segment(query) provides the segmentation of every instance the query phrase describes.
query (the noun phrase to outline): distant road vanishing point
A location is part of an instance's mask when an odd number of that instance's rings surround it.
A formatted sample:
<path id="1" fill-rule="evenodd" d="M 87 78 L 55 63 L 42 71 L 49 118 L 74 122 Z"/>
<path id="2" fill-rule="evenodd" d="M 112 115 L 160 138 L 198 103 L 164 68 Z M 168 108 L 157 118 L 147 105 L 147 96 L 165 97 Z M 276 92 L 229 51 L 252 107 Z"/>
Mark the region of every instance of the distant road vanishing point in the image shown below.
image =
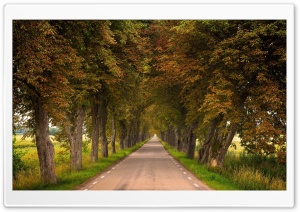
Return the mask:
<path id="1" fill-rule="evenodd" d="M 155 135 L 154 137 L 139 149 L 120 162 L 114 165 L 80 187 L 80 190 L 212 190 L 173 158 L 164 148 Z"/>

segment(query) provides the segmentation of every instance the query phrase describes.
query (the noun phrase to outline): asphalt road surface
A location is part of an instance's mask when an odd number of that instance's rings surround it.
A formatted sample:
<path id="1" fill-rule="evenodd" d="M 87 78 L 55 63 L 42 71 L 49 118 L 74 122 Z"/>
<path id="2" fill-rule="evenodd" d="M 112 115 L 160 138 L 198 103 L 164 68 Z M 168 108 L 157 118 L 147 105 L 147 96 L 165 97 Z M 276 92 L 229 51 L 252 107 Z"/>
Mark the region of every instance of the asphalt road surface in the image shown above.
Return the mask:
<path id="1" fill-rule="evenodd" d="M 210 188 L 197 178 L 172 157 L 164 148 L 155 135 L 153 138 L 139 149 L 120 162 L 111 167 L 80 187 L 80 190 L 210 190 Z"/>

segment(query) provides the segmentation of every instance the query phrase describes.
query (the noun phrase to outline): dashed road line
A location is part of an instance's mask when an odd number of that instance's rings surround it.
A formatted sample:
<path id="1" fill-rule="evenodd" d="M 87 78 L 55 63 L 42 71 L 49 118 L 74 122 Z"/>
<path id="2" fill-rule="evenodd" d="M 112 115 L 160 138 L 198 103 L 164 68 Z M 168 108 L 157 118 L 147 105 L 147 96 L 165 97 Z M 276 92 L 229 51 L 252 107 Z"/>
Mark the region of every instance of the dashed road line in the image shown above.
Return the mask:
<path id="1" fill-rule="evenodd" d="M 97 183 L 99 181 L 96 181 L 92 183 L 93 185 Z"/>
<path id="2" fill-rule="evenodd" d="M 183 170 L 181 167 L 180 170 Z"/>
<path id="3" fill-rule="evenodd" d="M 186 177 L 190 180 L 192 180 L 192 178 L 188 177 Z"/>
<path id="4" fill-rule="evenodd" d="M 188 174 L 185 172 L 183 172 L 183 174 Z"/>
<path id="5" fill-rule="evenodd" d="M 106 176 L 102 176 L 99 178 L 104 178 Z"/>
<path id="6" fill-rule="evenodd" d="M 200 186 L 196 184 L 196 183 L 192 184 L 196 187 L 198 187 Z"/>
<path id="7" fill-rule="evenodd" d="M 111 171 L 106 172 L 109 174 Z"/>

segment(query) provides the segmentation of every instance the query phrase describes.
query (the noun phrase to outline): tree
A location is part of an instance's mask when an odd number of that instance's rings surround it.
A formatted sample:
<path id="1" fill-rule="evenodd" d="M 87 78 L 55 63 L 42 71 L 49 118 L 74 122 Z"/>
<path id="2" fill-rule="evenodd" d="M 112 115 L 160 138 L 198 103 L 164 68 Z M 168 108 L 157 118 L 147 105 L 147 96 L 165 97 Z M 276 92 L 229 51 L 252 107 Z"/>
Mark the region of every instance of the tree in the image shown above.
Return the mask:
<path id="1" fill-rule="evenodd" d="M 154 65 L 155 69 L 153 73 L 161 86 L 168 86 L 172 89 L 178 89 L 181 104 L 186 112 L 184 128 L 185 139 L 188 144 L 187 155 L 192 158 L 195 138 L 193 134 L 198 132 L 203 138 L 203 144 L 198 153 L 199 162 L 221 167 L 226 153 L 236 132 L 240 132 L 242 139 L 247 138 L 247 142 L 241 142 L 246 146 L 255 151 L 274 153 L 276 144 L 282 146 L 280 155 L 284 155 L 285 127 L 285 100 L 285 23 L 280 21 L 198 21 L 156 21 L 152 26 L 155 61 Z M 258 130 L 263 131 L 256 144 L 251 138 L 251 134 Z M 268 91 L 270 87 L 275 93 L 268 92 L 268 96 L 262 94 L 263 89 Z M 279 107 L 275 100 L 281 102 Z"/>
<path id="2" fill-rule="evenodd" d="M 235 133 L 240 129 L 246 128 L 253 138 L 257 137 L 253 134 L 253 130 L 262 126 L 258 121 L 250 127 L 249 123 L 245 125 L 245 118 L 248 120 L 253 118 L 256 120 L 261 120 L 264 126 L 264 141 L 257 139 L 256 141 L 262 145 L 264 150 L 268 151 L 272 145 L 274 150 L 274 143 L 270 145 L 263 144 L 270 142 L 270 138 L 276 137 L 279 138 L 284 131 L 279 130 L 276 136 L 270 127 L 278 121 L 273 120 L 269 126 L 264 124 L 268 122 L 264 117 L 269 116 L 263 114 L 272 114 L 275 108 L 279 109 L 278 105 L 270 107 L 256 107 L 256 115 L 248 110 L 246 104 L 254 100 L 253 104 L 261 104 L 258 98 L 255 101 L 252 94 L 263 91 L 256 89 L 262 86 L 261 81 L 261 76 L 267 76 L 274 79 L 263 86 L 265 91 L 269 90 L 266 86 L 271 87 L 274 92 L 267 97 L 269 103 L 275 98 L 276 100 L 278 95 L 283 98 L 285 76 L 284 57 L 285 42 L 283 38 L 285 29 L 283 22 L 265 21 L 242 21 L 230 23 L 236 26 L 236 32 L 231 34 L 232 36 L 221 41 L 215 49 L 210 59 L 211 64 L 215 69 L 214 74 L 217 78 L 212 78 L 209 89 L 209 92 L 201 109 L 206 112 L 206 119 L 212 120 L 210 132 L 203 146 L 199 151 L 199 161 L 204 162 L 208 162 L 214 166 L 222 166 L 226 152 L 231 143 Z M 281 68 L 271 68 L 275 62 L 268 59 L 274 57 L 273 52 L 265 48 L 276 42 L 279 51 L 284 54 L 279 63 Z M 276 79 L 272 76 L 274 72 L 284 78 Z M 284 106 L 279 110 L 284 111 L 285 105 Z M 280 128 L 285 128 L 283 123 Z M 275 30 L 280 32 L 274 34 Z"/>
<path id="3" fill-rule="evenodd" d="M 14 112 L 25 112 L 32 111 L 31 126 L 34 130 L 35 138 L 40 166 L 41 177 L 44 183 L 56 184 L 56 180 L 54 160 L 54 148 L 49 136 L 49 117 L 54 120 L 58 120 L 62 118 L 66 104 L 65 97 L 71 90 L 68 84 L 67 76 L 71 75 L 80 68 L 80 61 L 76 55 L 76 52 L 71 48 L 63 37 L 57 34 L 56 29 L 49 24 L 49 21 L 14 21 L 13 26 L 13 70 Z"/>
<path id="4" fill-rule="evenodd" d="M 80 59 L 82 66 L 81 64 L 80 70 L 77 70 L 75 74 L 68 77 L 69 86 L 73 89 L 66 98 L 67 103 L 68 101 L 68 106 L 64 112 L 64 118 L 58 121 L 56 124 L 59 125 L 61 130 L 56 137 L 60 141 L 64 141 L 70 149 L 70 169 L 77 171 L 82 169 L 82 148 L 83 126 L 85 114 L 86 110 L 88 106 L 88 101 L 86 101 L 88 94 L 87 92 L 88 86 L 86 83 L 86 73 L 84 69 L 85 63 L 84 58 L 83 60 L 84 52 L 81 50 L 84 49 L 84 36 L 83 38 L 84 30 L 84 22 L 80 21 L 50 21 L 51 25 L 56 28 L 57 32 L 66 39 L 66 42 L 73 48 Z"/>

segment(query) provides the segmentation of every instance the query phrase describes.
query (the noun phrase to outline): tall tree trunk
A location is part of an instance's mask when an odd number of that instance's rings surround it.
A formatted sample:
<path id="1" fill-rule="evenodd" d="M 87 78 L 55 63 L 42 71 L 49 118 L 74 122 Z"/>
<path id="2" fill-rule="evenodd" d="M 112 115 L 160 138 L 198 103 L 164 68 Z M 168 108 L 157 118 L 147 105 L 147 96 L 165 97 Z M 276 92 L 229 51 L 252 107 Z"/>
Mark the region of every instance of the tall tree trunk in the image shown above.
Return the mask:
<path id="1" fill-rule="evenodd" d="M 44 108 L 42 103 L 39 99 L 35 102 L 34 115 L 36 127 L 35 129 L 36 141 L 38 155 L 40 167 L 41 178 L 44 183 L 49 184 L 56 184 L 57 182 L 55 171 L 54 154 L 54 147 L 49 137 L 49 125 L 47 112 Z"/>
<path id="2" fill-rule="evenodd" d="M 221 167 L 223 167 L 224 159 L 228 149 L 231 144 L 235 134 L 237 130 L 237 127 L 238 125 L 234 123 L 235 124 L 231 124 L 230 128 L 227 135 L 226 140 L 225 140 L 217 151 L 217 153 L 215 157 L 210 158 L 210 165 L 214 167 L 216 166 Z"/>
<path id="3" fill-rule="evenodd" d="M 116 153 L 115 145 L 116 135 L 116 120 L 115 120 L 116 118 L 114 112 L 115 111 L 112 111 L 113 115 L 112 116 L 112 135 L 111 142 L 112 152 L 113 154 Z"/>
<path id="4" fill-rule="evenodd" d="M 175 130 L 175 134 L 176 146 L 178 151 L 181 151 L 181 142 L 180 131 L 178 127 L 176 127 Z"/>
<path id="5" fill-rule="evenodd" d="M 107 117 L 107 104 L 105 100 L 103 99 L 102 99 L 99 105 L 100 117 L 100 135 L 102 142 L 102 157 L 108 157 L 108 143 L 106 135 L 106 131 Z"/>
<path id="6" fill-rule="evenodd" d="M 187 140 L 188 144 L 187 152 L 186 154 L 188 158 L 192 159 L 194 158 L 196 142 L 196 137 L 194 131 L 196 129 L 197 125 L 197 123 L 193 123 L 190 128 L 188 132 Z"/>
<path id="7" fill-rule="evenodd" d="M 135 140 L 134 145 L 136 145 L 139 141 L 140 143 L 141 138 L 140 137 L 140 121 L 139 118 L 136 122 L 136 127 Z"/>
<path id="8" fill-rule="evenodd" d="M 170 131 L 171 129 L 170 133 L 171 131 L 171 145 L 174 147 L 178 146 L 177 145 L 176 136 L 175 132 L 175 128 L 173 127 L 171 127 Z"/>
<path id="9" fill-rule="evenodd" d="M 99 107 L 98 103 L 94 100 L 92 100 L 91 103 L 91 107 L 92 125 L 92 135 L 91 137 L 92 141 L 91 146 L 91 161 L 94 162 L 98 161 L 98 153 L 99 135 Z"/>
<path id="10" fill-rule="evenodd" d="M 124 149 L 125 141 L 125 140 L 127 136 L 126 121 L 124 120 L 119 120 L 120 132 L 120 149 Z"/>
<path id="11" fill-rule="evenodd" d="M 202 163 L 203 164 L 208 163 L 210 152 L 211 145 L 213 141 L 213 138 L 215 134 L 216 129 L 221 121 L 224 115 L 220 114 L 215 118 L 211 121 L 211 125 L 210 126 L 204 142 L 202 146 L 198 151 L 198 162 Z"/>
<path id="12" fill-rule="evenodd" d="M 74 121 L 73 126 L 69 127 L 67 127 L 67 134 L 70 141 L 70 166 L 71 170 L 75 170 L 78 171 L 82 169 L 82 143 L 83 129 L 83 125 L 85 113 L 85 108 L 83 107 L 77 107 L 76 117 Z"/>
<path id="13" fill-rule="evenodd" d="M 129 125 L 127 129 L 127 135 L 125 141 L 125 148 L 127 148 L 131 147 L 133 142 L 132 143 L 133 137 L 133 126 L 134 122 L 132 119 L 129 123 Z"/>

